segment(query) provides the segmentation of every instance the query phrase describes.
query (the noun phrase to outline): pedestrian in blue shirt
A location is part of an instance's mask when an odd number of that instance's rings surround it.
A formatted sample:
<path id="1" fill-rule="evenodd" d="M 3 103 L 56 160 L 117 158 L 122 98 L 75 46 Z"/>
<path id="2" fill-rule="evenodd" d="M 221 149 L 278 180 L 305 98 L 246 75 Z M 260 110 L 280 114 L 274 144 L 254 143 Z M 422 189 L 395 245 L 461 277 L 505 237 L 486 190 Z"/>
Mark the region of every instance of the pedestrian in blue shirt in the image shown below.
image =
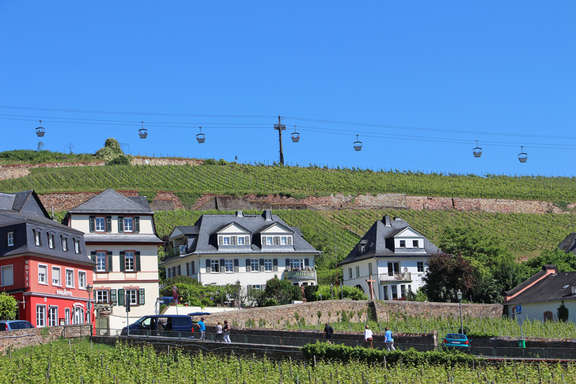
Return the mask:
<path id="1" fill-rule="evenodd" d="M 198 325 L 200 332 L 200 340 L 205 340 L 206 327 L 204 322 L 204 318 L 202 317 L 200 321 L 199 320 Z"/>
<path id="2" fill-rule="evenodd" d="M 387 328 L 385 328 L 385 342 L 386 350 L 389 351 L 394 351 L 396 350 L 394 346 L 394 340 L 392 335 L 392 331 Z"/>

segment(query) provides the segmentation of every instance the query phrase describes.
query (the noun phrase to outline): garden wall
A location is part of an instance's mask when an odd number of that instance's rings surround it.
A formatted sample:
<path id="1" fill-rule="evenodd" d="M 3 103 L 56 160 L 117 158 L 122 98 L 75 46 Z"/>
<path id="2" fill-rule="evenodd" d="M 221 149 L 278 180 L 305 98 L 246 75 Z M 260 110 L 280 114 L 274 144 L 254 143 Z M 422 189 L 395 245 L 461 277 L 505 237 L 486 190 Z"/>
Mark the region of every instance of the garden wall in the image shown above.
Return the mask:
<path id="1" fill-rule="evenodd" d="M 0 354 L 4 354 L 9 347 L 14 349 L 41 344 L 48 343 L 60 338 L 73 338 L 90 336 L 90 325 L 71 325 L 69 326 L 64 326 L 41 328 L 37 328 L 0 332 Z"/>
<path id="2" fill-rule="evenodd" d="M 412 302 L 410 301 L 376 301 L 374 304 L 378 321 L 388 321 L 390 314 L 399 315 L 404 315 L 410 317 L 437 318 L 459 317 L 459 308 L 457 303 Z M 462 310 L 463 316 L 469 318 L 501 318 L 503 314 L 503 306 L 499 304 L 462 304 Z"/>

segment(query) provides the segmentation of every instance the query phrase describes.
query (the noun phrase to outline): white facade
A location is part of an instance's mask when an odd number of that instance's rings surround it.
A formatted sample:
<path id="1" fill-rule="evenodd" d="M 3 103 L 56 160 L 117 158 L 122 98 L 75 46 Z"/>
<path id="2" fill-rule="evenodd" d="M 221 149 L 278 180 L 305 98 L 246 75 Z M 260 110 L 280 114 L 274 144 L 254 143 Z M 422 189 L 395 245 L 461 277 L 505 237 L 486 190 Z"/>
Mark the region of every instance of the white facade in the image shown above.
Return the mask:
<path id="1" fill-rule="evenodd" d="M 521 313 L 515 316 L 518 321 L 531 320 L 546 321 L 544 320 L 558 321 L 557 309 L 561 306 L 562 302 L 558 300 L 559 301 L 554 301 L 538 303 L 531 303 L 521 304 Z M 569 301 L 565 300 L 564 304 L 568 311 L 568 321 L 576 323 L 576 301 Z M 509 312 L 513 312 L 511 308 Z"/>

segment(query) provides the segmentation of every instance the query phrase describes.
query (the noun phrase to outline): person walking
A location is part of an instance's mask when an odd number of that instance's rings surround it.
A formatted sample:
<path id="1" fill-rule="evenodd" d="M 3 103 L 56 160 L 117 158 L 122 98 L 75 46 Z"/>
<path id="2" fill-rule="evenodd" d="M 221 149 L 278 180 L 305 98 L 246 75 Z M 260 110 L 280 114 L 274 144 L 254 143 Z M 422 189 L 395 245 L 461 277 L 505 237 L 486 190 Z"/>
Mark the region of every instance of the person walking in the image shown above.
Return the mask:
<path id="1" fill-rule="evenodd" d="M 231 343 L 230 335 L 231 331 L 231 327 L 229 326 L 228 321 L 225 320 L 224 322 L 223 333 L 223 339 L 224 343 Z"/>
<path id="2" fill-rule="evenodd" d="M 365 344 L 371 348 L 373 348 L 373 331 L 370 329 L 368 325 L 366 325 L 365 327 L 364 334 Z"/>
<path id="3" fill-rule="evenodd" d="M 204 322 L 205 319 L 202 317 L 198 323 L 197 323 L 199 328 L 200 334 L 199 340 L 203 341 L 205 340 L 206 332 L 206 326 Z"/>
<path id="4" fill-rule="evenodd" d="M 324 329 L 325 338 L 328 343 L 330 343 L 334 332 L 334 330 L 330 325 L 329 323 L 326 323 Z"/>
<path id="5" fill-rule="evenodd" d="M 386 350 L 389 351 L 395 351 L 396 349 L 394 346 L 394 340 L 392 335 L 392 331 L 387 328 L 385 328 L 385 340 Z"/>
<path id="6" fill-rule="evenodd" d="M 222 342 L 223 340 L 222 335 L 223 337 L 223 328 L 221 323 L 219 321 L 216 326 L 216 341 L 218 342 Z"/>

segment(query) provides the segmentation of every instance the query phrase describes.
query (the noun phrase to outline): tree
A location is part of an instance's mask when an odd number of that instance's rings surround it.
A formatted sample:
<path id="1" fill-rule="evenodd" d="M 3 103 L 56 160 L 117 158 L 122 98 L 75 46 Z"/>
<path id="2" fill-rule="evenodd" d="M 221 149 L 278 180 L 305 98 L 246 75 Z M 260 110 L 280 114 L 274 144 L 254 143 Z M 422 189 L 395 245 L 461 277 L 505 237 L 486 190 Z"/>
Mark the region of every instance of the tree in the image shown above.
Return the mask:
<path id="1" fill-rule="evenodd" d="M 557 312 L 557 316 L 559 320 L 559 321 L 566 322 L 568 321 L 569 316 L 569 312 L 568 308 L 564 305 L 564 303 L 563 301 L 559 307 L 558 306 Z"/>
<path id="2" fill-rule="evenodd" d="M 429 269 L 424 279 L 425 283 L 422 289 L 430 301 L 444 302 L 457 301 L 457 297 L 456 292 L 460 289 L 463 293 L 465 297 L 470 297 L 475 283 L 476 271 L 468 261 L 459 255 L 456 256 L 448 254 L 437 254 L 430 257 L 429 262 Z"/>
<path id="3" fill-rule="evenodd" d="M 293 285 L 289 280 L 281 280 L 276 277 L 266 282 L 266 288 L 262 291 L 251 292 L 251 296 L 256 301 L 258 306 L 269 306 L 287 304 L 291 303 L 292 301 L 301 299 L 301 291 L 299 287 Z"/>
<path id="4" fill-rule="evenodd" d="M 18 311 L 18 304 L 16 300 L 13 296 L 9 295 L 4 292 L 0 293 L 0 320 L 11 320 L 15 319 Z"/>
<path id="5" fill-rule="evenodd" d="M 534 274 L 541 270 L 543 266 L 548 264 L 555 265 L 559 271 L 568 272 L 576 271 L 576 255 L 571 252 L 565 252 L 559 249 L 554 249 L 552 250 L 545 250 L 537 257 L 529 260 L 524 263 L 525 268 L 527 268 L 527 275 L 529 276 Z"/>

